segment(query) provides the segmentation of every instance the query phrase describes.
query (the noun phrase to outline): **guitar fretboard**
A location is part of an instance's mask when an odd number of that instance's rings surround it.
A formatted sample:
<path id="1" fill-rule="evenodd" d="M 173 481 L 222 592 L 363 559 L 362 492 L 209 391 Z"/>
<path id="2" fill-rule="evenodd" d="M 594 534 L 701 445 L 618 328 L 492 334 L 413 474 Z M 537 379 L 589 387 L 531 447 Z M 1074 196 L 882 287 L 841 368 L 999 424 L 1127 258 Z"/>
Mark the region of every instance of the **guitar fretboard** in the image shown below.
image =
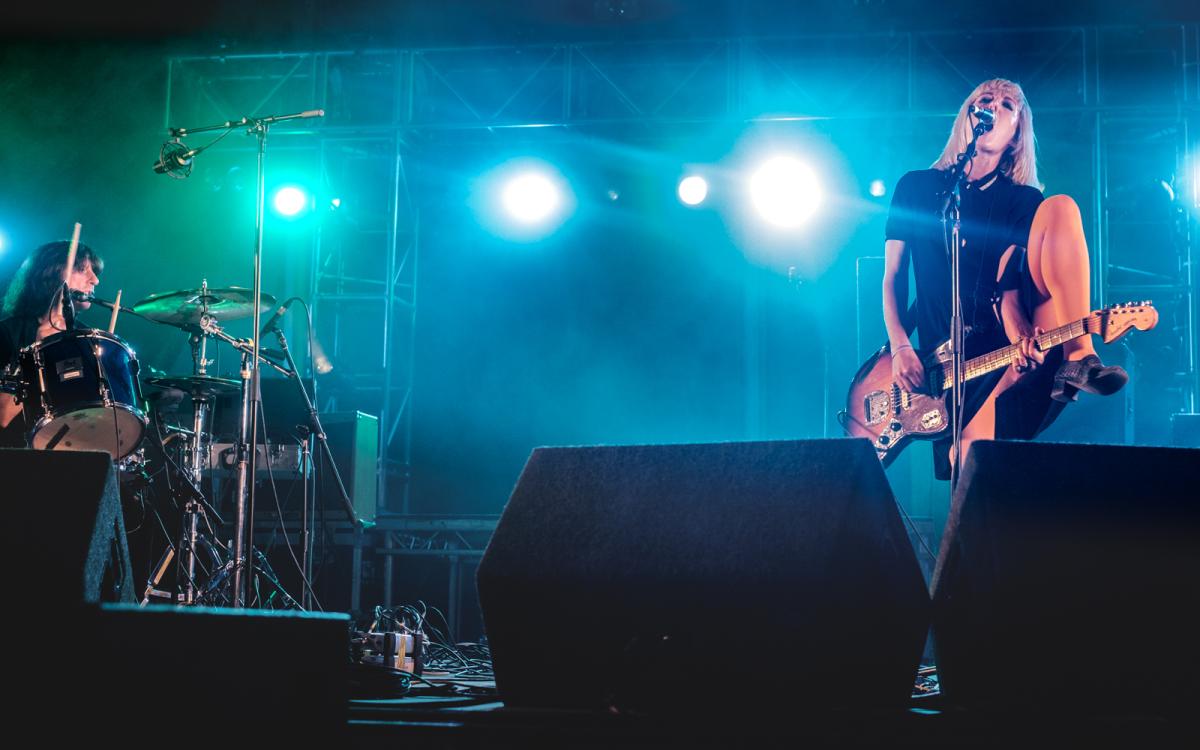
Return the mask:
<path id="1" fill-rule="evenodd" d="M 1018 346 L 1013 344 L 965 361 L 963 368 L 963 383 L 1009 365 L 1018 351 Z M 1083 336 L 1089 332 L 1087 324 L 1091 323 L 1094 329 L 1098 321 L 1097 315 L 1091 315 L 1047 332 L 1035 338 L 1038 349 L 1044 352 L 1063 343 Z M 950 363 L 944 363 L 942 389 L 946 390 L 951 387 L 953 380 Z"/>

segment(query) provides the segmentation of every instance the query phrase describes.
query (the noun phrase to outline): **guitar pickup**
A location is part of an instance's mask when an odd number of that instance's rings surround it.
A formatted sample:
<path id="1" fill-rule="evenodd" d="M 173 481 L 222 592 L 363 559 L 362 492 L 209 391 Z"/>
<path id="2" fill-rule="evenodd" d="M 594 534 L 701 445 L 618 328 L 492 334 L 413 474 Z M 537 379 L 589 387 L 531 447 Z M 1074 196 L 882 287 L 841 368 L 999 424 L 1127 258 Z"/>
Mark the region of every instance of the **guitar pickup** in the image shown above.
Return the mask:
<path id="1" fill-rule="evenodd" d="M 875 391 L 868 394 L 864 399 L 864 413 L 867 425 L 875 425 L 889 418 L 890 413 L 892 406 L 892 400 L 885 391 Z"/>

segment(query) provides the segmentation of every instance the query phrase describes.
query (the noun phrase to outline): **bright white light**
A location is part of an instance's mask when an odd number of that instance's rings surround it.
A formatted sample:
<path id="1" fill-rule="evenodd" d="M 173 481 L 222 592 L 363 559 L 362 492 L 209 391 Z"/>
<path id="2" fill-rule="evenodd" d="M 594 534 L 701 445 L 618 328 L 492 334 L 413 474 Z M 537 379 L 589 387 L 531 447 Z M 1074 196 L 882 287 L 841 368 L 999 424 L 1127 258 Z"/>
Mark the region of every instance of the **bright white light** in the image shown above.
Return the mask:
<path id="1" fill-rule="evenodd" d="M 751 198 L 760 215 L 770 223 L 783 228 L 794 228 L 806 222 L 815 212 L 821 202 L 821 191 L 815 174 L 806 164 L 792 157 L 778 156 L 767 160 L 750 178 L 749 188 Z"/>
<path id="2" fill-rule="evenodd" d="M 679 184 L 677 192 L 679 198 L 684 204 L 692 206 L 698 205 L 704 201 L 707 196 L 708 190 L 708 185 L 706 181 L 703 177 L 696 175 L 692 175 L 682 179 Z"/>
<path id="3" fill-rule="evenodd" d="M 870 195 L 874 197 L 883 197 L 886 193 L 886 186 L 883 180 L 877 179 L 870 182 L 869 191 Z"/>
<path id="4" fill-rule="evenodd" d="M 3 232 L 0 232 L 0 253 L 7 251 L 8 242 L 7 238 Z"/>
<path id="5" fill-rule="evenodd" d="M 530 225 L 540 223 L 550 218 L 562 203 L 562 197 L 557 186 L 547 175 L 539 172 L 528 172 L 517 175 L 506 182 L 502 194 L 502 204 L 511 217 L 522 224 Z"/>
<path id="6" fill-rule="evenodd" d="M 277 190 L 273 199 L 275 210 L 282 215 L 290 217 L 298 214 L 306 208 L 309 202 L 307 194 L 299 188 L 294 186 L 286 186 Z"/>

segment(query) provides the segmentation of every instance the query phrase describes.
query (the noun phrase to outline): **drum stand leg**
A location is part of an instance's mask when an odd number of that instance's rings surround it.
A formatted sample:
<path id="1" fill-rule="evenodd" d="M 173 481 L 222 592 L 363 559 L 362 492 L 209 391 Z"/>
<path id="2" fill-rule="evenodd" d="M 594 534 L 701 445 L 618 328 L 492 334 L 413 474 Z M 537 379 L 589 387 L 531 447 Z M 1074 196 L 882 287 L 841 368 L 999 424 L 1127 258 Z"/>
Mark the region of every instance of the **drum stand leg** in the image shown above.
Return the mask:
<path id="1" fill-rule="evenodd" d="M 182 598 L 182 603 L 189 606 L 194 605 L 196 600 L 195 572 L 196 564 L 196 545 L 198 538 L 198 524 L 199 516 L 197 503 L 193 500 L 189 500 L 184 509 L 184 537 L 180 544 L 181 556 L 181 566 L 185 571 Z"/>
<path id="2" fill-rule="evenodd" d="M 161 590 L 157 588 L 161 581 L 175 554 L 175 550 L 174 546 L 168 545 L 168 547 L 160 559 L 151 578 L 149 579 L 141 602 L 141 606 L 145 607 L 149 602 L 151 596 L 169 599 L 173 598 L 171 593 Z"/>

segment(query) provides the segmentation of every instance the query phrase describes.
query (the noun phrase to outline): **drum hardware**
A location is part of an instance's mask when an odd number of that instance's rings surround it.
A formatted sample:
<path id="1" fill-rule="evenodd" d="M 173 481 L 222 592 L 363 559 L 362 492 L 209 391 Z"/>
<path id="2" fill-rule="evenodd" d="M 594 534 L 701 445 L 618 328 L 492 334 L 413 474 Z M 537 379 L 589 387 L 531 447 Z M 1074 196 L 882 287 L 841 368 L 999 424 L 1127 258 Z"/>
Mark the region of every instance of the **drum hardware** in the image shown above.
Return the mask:
<path id="1" fill-rule="evenodd" d="M 235 522 L 233 585 L 233 607 L 243 607 L 249 598 L 249 578 L 254 562 L 250 551 L 252 538 L 246 531 L 253 526 L 255 494 L 253 446 L 258 442 L 259 376 L 258 368 L 260 356 L 258 349 L 263 298 L 261 289 L 263 236 L 265 220 L 265 156 L 267 135 L 272 124 L 288 120 L 323 117 L 324 110 L 316 109 L 284 115 L 257 117 L 243 117 L 239 120 L 193 128 L 168 128 L 170 136 L 177 141 L 187 135 L 201 132 L 224 131 L 210 146 L 235 129 L 245 128 L 245 132 L 257 138 L 255 238 L 253 258 L 253 281 L 251 318 L 255 335 L 248 352 L 242 350 L 242 405 L 238 443 L 237 514 Z M 189 159 L 202 149 L 191 149 Z"/>
<path id="2" fill-rule="evenodd" d="M 207 373 L 209 339 L 214 338 L 229 344 L 243 354 L 242 373 L 247 369 L 247 357 L 253 353 L 253 342 L 232 337 L 219 326 L 218 318 L 231 319 L 244 316 L 246 312 L 244 289 L 210 289 L 204 279 L 199 289 L 153 295 L 135 306 L 134 314 L 183 329 L 189 334 L 193 363 L 193 374 L 186 376 L 163 375 L 147 379 L 145 383 L 163 393 L 172 392 L 192 401 L 191 423 L 188 427 L 168 426 L 163 445 L 182 438 L 180 481 L 188 495 L 182 499 L 182 527 L 178 545 L 167 549 L 147 586 L 144 600 L 163 594 L 158 586 L 172 558 L 176 561 L 177 577 L 182 589 L 177 598 L 179 604 L 194 605 L 212 597 L 227 584 L 234 567 L 234 559 L 222 554 L 223 546 L 215 544 L 201 529 L 201 522 L 211 533 L 213 517 L 220 525 L 225 523 L 200 490 L 205 472 L 211 470 L 214 456 L 210 426 L 212 406 L 217 398 L 245 391 L 244 381 L 212 376 Z M 207 581 L 197 580 L 200 551 L 206 551 L 212 563 Z M 258 358 L 287 376 L 291 373 L 260 354 Z M 287 453 L 279 453 L 279 463 L 285 463 Z M 263 299 L 274 301 L 272 296 L 263 294 Z"/>

